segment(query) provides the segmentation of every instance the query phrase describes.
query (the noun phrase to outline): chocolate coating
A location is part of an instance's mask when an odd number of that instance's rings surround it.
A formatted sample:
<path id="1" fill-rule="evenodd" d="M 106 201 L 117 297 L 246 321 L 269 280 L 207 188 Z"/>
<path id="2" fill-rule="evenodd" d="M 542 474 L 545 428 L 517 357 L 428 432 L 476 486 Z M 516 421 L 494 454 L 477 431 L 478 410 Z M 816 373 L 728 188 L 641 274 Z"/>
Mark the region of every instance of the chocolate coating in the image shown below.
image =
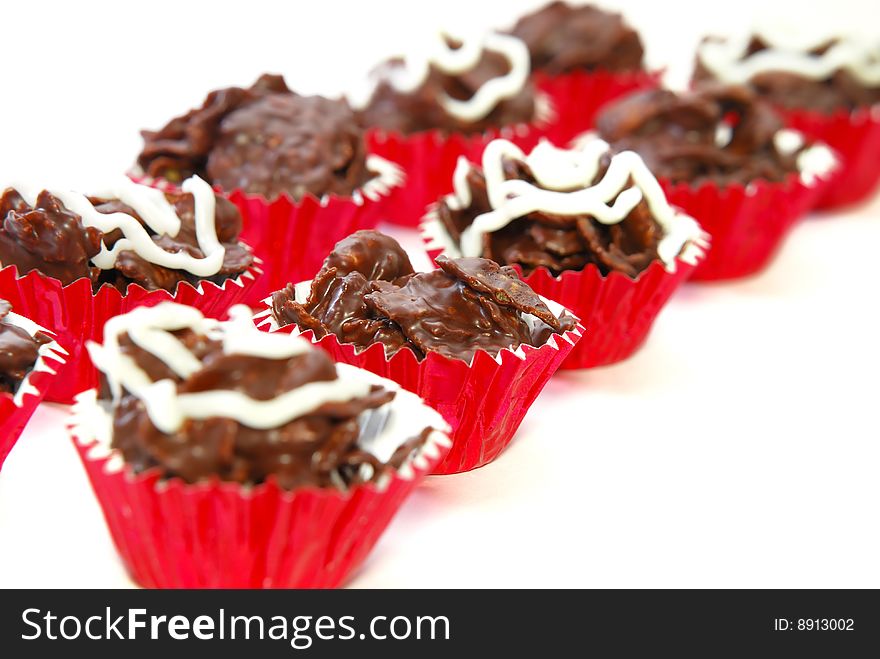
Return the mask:
<path id="1" fill-rule="evenodd" d="M 43 332 L 38 332 L 33 336 L 23 329 L 4 320 L 11 310 L 11 306 L 6 300 L 0 300 L 0 392 L 14 394 L 23 380 L 33 368 L 39 356 L 39 348 L 53 339 Z"/>
<path id="2" fill-rule="evenodd" d="M 535 92 L 531 83 L 526 83 L 517 95 L 501 100 L 485 117 L 476 121 L 464 121 L 448 114 L 439 101 L 442 93 L 459 100 L 469 100 L 487 81 L 507 74 L 510 70 L 507 60 L 497 53 L 484 51 L 480 62 L 471 70 L 459 75 L 445 74 L 433 66 L 423 84 L 411 93 L 398 92 L 387 80 L 398 69 L 405 65 L 400 58 L 392 59 L 378 66 L 370 75 L 379 81 L 367 106 L 357 114 L 363 126 L 408 134 L 436 129 L 445 132 L 473 133 L 515 124 L 531 122 L 535 117 Z"/>
<path id="3" fill-rule="evenodd" d="M 90 280 L 95 290 L 107 283 L 124 292 L 132 282 L 150 290 L 164 289 L 173 292 L 178 284 L 185 281 L 194 285 L 206 280 L 220 284 L 228 278 L 240 275 L 252 265 L 253 257 L 249 249 L 237 240 L 241 229 L 241 217 L 235 205 L 221 197 L 216 197 L 215 224 L 218 238 L 226 249 L 222 267 L 217 274 L 207 278 L 200 278 L 182 270 L 177 270 L 150 263 L 131 250 L 120 251 L 114 269 L 102 270 L 93 266 L 90 259 L 100 252 L 102 240 L 109 250 L 123 235 L 119 229 L 106 234 L 93 227 L 84 227 L 80 216 L 64 207 L 61 201 L 46 191 L 39 193 L 34 208 L 27 204 L 16 190 L 9 188 L 0 196 L 0 217 L 4 218 L 0 232 L 0 266 L 16 265 L 20 276 L 34 270 L 59 280 L 65 285 L 84 277 Z M 182 223 L 178 236 L 152 235 L 154 242 L 168 252 L 182 251 L 197 257 L 203 257 L 196 235 L 193 196 L 188 193 L 165 193 L 166 198 L 174 207 Z M 97 210 L 103 213 L 125 212 L 131 215 L 150 231 L 133 209 L 118 200 L 90 198 Z"/>
<path id="4" fill-rule="evenodd" d="M 362 131 L 346 101 L 300 96 L 289 90 L 280 76 L 263 75 L 250 89 L 234 87 L 211 92 L 201 107 L 171 121 L 159 131 L 142 131 L 145 145 L 137 161 L 147 174 L 178 182 L 195 173 L 228 191 L 239 189 L 273 199 L 285 193 L 298 200 L 308 192 L 318 197 L 328 194 L 348 195 L 366 183 L 371 176 L 366 167 L 366 149 Z"/>
<path id="5" fill-rule="evenodd" d="M 526 42 L 530 52 L 532 69 L 544 71 L 553 75 L 578 71 L 606 70 L 616 72 L 643 70 L 643 47 L 638 33 L 626 23 L 620 14 L 608 12 L 591 5 L 573 6 L 561 1 L 555 1 L 521 18 L 510 33 Z"/>
<path id="6" fill-rule="evenodd" d="M 485 236 L 482 256 L 498 263 L 519 266 L 527 275 L 539 267 L 545 267 L 555 275 L 567 270 L 580 270 L 592 263 L 605 275 L 615 270 L 634 278 L 657 258 L 657 246 L 663 234 L 643 199 L 619 224 L 605 225 L 588 216 L 564 216 L 535 212 L 516 219 L 501 229 Z M 462 233 L 479 216 L 492 210 L 483 173 L 479 167 L 473 166 L 466 177 L 473 197 L 467 208 L 451 208 L 443 198 L 437 206 L 437 217 L 453 240 L 458 243 Z M 503 168 L 506 179 L 519 179 L 537 184 L 526 163 L 504 158 Z M 608 156 L 596 179 L 600 180 L 607 168 Z"/>
<path id="7" fill-rule="evenodd" d="M 16 265 L 20 275 L 37 270 L 66 284 L 83 277 L 89 278 L 96 285 L 101 271 L 92 265 L 90 259 L 100 252 L 102 234 L 97 228 L 83 226 L 80 216 L 66 209 L 57 198 L 45 191 L 41 192 L 36 201 L 36 207 L 30 207 L 15 189 L 7 188 L 0 197 L 0 216 L 2 223 L 0 230 L 0 266 Z"/>
<path id="8" fill-rule="evenodd" d="M 251 88 L 233 87 L 212 91 L 207 97 L 202 106 L 170 121 L 158 131 L 141 130 L 145 145 L 138 159 L 138 163 L 148 176 L 161 177 L 177 184 L 195 174 L 206 177 L 207 160 L 215 141 L 220 122 L 233 111 L 269 94 L 278 93 L 291 93 L 280 76 L 263 75 Z"/>
<path id="9" fill-rule="evenodd" d="M 769 104 L 760 100 L 748 87 L 715 85 L 693 92 L 680 94 L 665 90 L 652 90 L 631 95 L 607 107 L 597 118 L 597 132 L 616 152 L 631 150 L 638 152 L 655 175 L 676 182 L 699 183 L 708 179 L 722 186 L 731 183 L 746 183 L 758 179 L 781 182 L 788 175 L 797 171 L 797 153 L 782 153 L 774 145 L 774 136 L 784 125 Z M 720 125 L 729 125 L 732 131 L 729 141 L 719 144 L 716 134 Z"/>
<path id="10" fill-rule="evenodd" d="M 850 110 L 860 107 L 865 107 L 880 103 L 880 86 L 868 87 L 864 85 L 850 73 L 844 69 L 837 69 L 828 79 L 816 80 L 791 72 L 781 71 L 759 73 L 749 80 L 749 84 L 761 98 L 765 99 L 777 107 L 788 109 L 806 109 L 828 114 L 841 110 Z M 714 81 L 714 76 L 702 63 L 698 55 L 695 66 L 694 81 L 698 86 Z M 769 48 L 759 37 L 753 36 L 746 52 L 750 55 Z M 833 39 L 810 52 L 818 56 L 837 43 L 839 39 Z M 721 39 L 709 37 L 703 41 L 720 41 Z"/>
<path id="11" fill-rule="evenodd" d="M 125 391 L 114 409 L 112 446 L 120 451 L 128 464 L 137 472 L 156 468 L 166 477 L 179 477 L 191 483 L 214 477 L 222 480 L 253 484 L 274 478 L 281 487 L 288 489 L 306 486 L 336 487 L 376 480 L 390 468 L 398 468 L 427 438 L 428 430 L 416 431 L 412 440 L 402 446 L 386 465 L 356 445 L 359 435 L 358 416 L 364 411 L 380 407 L 393 399 L 395 393 L 374 386 L 368 395 L 348 401 L 324 404 L 313 412 L 277 428 L 260 430 L 245 426 L 232 419 L 216 417 L 203 420 L 187 420 L 178 432 L 164 434 L 154 426 L 141 400 Z M 172 379 L 180 394 L 219 390 L 237 391 L 259 400 L 268 400 L 309 383 L 334 380 L 338 378 L 334 363 L 321 350 L 312 350 L 288 359 L 279 360 L 224 353 L 220 342 L 185 328 L 173 334 L 203 363 L 201 368 L 187 378 L 182 378 L 156 357 L 136 346 L 126 334 L 121 337 L 120 345 L 123 353 L 136 361 L 152 380 Z"/>
<path id="12" fill-rule="evenodd" d="M 325 260 L 321 272 L 333 268 L 340 277 L 357 271 L 367 279 L 391 281 L 415 273 L 407 254 L 394 238 L 375 231 L 359 231 L 338 242 Z"/>
<path id="13" fill-rule="evenodd" d="M 303 304 L 296 302 L 293 287 L 289 286 L 273 294 L 273 317 L 280 326 L 295 323 L 302 329 L 312 329 L 318 338 L 333 332 L 342 343 L 351 343 L 363 349 L 374 343 L 382 343 L 389 357 L 401 349 L 410 349 L 420 360 L 429 352 L 436 352 L 450 358 L 470 361 L 479 349 L 496 355 L 500 350 L 525 344 L 541 346 L 551 333 L 572 329 L 576 324 L 570 316 L 555 317 L 545 304 L 518 276 L 515 271 L 484 259 L 438 259 L 441 270 L 415 274 L 399 245 L 391 238 L 373 231 L 360 231 L 340 242 L 313 281 L 308 300 Z M 536 322 L 527 323 L 523 314 L 535 316 Z M 348 265 L 348 272 L 337 269 L 340 262 Z M 375 273 L 377 278 L 367 279 L 363 272 Z M 385 245 L 386 252 L 377 252 L 378 245 Z M 397 266 L 376 268 L 377 263 Z"/>
<path id="14" fill-rule="evenodd" d="M 507 266 L 501 267 L 496 263 L 487 259 L 477 258 L 468 258 L 450 259 L 444 256 L 439 256 L 436 261 L 442 271 L 464 283 L 469 288 L 488 297 L 498 304 L 516 309 L 524 313 L 534 315 L 557 332 L 565 331 L 569 326 L 554 315 L 539 296 L 526 284 L 521 280 L 514 270 Z"/>
<path id="15" fill-rule="evenodd" d="M 317 96 L 305 97 L 289 94 L 276 94 L 267 96 L 229 114 L 220 124 L 216 140 L 208 158 L 207 173 L 211 181 L 228 190 L 239 188 L 271 198 L 287 193 L 298 199 L 308 193 L 321 197 L 326 194 L 346 195 L 365 184 L 370 178 L 366 166 L 366 149 L 361 128 L 355 122 L 354 115 L 346 103 Z"/>

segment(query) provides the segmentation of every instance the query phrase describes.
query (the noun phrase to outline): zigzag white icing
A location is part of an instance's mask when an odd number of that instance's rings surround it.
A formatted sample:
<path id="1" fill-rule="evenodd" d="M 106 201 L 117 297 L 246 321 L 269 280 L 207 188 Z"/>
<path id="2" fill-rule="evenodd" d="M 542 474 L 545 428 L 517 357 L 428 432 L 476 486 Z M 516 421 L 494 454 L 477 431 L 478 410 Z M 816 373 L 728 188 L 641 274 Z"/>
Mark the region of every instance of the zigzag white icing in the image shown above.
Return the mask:
<path id="1" fill-rule="evenodd" d="M 586 141 L 578 150 L 562 150 L 542 141 L 527 157 L 516 145 L 504 140 L 493 140 L 483 152 L 482 163 L 490 204 L 493 210 L 478 216 L 462 234 L 458 251 L 464 256 L 479 256 L 482 252 L 482 236 L 499 230 L 517 218 L 536 212 L 567 216 L 588 215 L 604 224 L 615 224 L 624 220 L 643 199 L 664 233 L 658 247 L 658 254 L 668 270 L 674 270 L 676 257 L 691 263 L 700 257 L 708 240 L 695 220 L 669 204 L 661 186 L 638 154 L 628 151 L 614 155 L 606 172 L 599 182 L 593 184 L 603 157 L 611 150 L 607 143 L 598 139 Z M 464 158 L 460 158 L 454 176 L 454 192 L 444 199 L 451 208 L 464 208 L 471 204 L 472 195 L 466 179 L 472 165 Z M 502 163 L 506 157 L 524 162 L 534 174 L 537 184 L 517 179 L 505 180 Z M 430 239 L 438 240 L 439 236 L 427 226 Z M 450 245 L 447 240 L 442 246 L 448 249 Z"/>
<path id="2" fill-rule="evenodd" d="M 394 400 L 379 408 L 365 411 L 358 420 L 361 430 L 357 445 L 383 462 L 388 462 L 399 448 L 423 428 L 432 428 L 425 444 L 398 472 L 402 478 L 412 478 L 416 469 L 425 469 L 430 458 L 436 458 L 442 448 L 450 445 L 448 425 L 436 411 L 426 406 L 417 395 L 403 390 L 395 383 L 349 365 L 336 364 L 338 378 L 332 381 L 310 383 L 266 401 L 255 400 L 240 392 L 222 390 L 177 394 L 172 380 L 152 381 L 135 363 L 120 353 L 118 339 L 125 331 L 137 345 L 162 360 L 181 375 L 194 373 L 201 366 L 196 358 L 170 332 L 187 327 L 223 342 L 223 352 L 272 359 L 285 359 L 315 349 L 307 340 L 291 334 L 262 332 L 255 327 L 250 310 L 243 306 L 233 307 L 228 322 L 206 319 L 196 309 L 168 302 L 150 308 L 140 308 L 111 320 L 105 327 L 104 346 L 89 342 L 88 347 L 93 362 L 105 372 L 115 396 L 124 388 L 143 400 L 151 420 L 162 432 L 175 432 L 185 419 L 230 418 L 250 427 L 268 429 L 283 425 L 318 408 L 326 402 L 348 400 L 365 395 L 374 384 L 395 392 Z M 95 458 L 112 455 L 107 468 L 122 469 L 125 461 L 111 448 L 113 429 L 111 411 L 96 399 L 96 390 L 91 390 L 79 395 L 74 406 L 74 430 L 80 441 L 93 446 L 89 456 Z M 388 483 L 381 479 L 377 486 L 383 487 Z"/>
<path id="3" fill-rule="evenodd" d="M 487 116 L 502 100 L 513 97 L 522 90 L 528 79 L 530 68 L 530 58 L 527 46 L 519 38 L 492 32 L 479 36 L 448 35 L 440 31 L 424 45 L 424 50 L 414 50 L 405 56 L 403 67 L 392 69 L 387 80 L 400 93 L 413 93 L 427 80 L 432 66 L 449 75 L 460 75 L 473 69 L 480 61 L 485 51 L 501 54 L 509 63 L 509 71 L 505 75 L 486 81 L 469 100 L 454 99 L 444 93 L 438 101 L 448 114 L 463 121 L 475 122 Z M 375 83 L 365 94 L 353 96 L 350 100 L 355 107 L 362 108 L 368 103 L 375 88 Z M 446 40 L 447 36 L 462 45 L 458 48 L 450 48 Z"/>
<path id="4" fill-rule="evenodd" d="M 810 51 L 828 42 L 830 38 L 775 37 L 762 30 L 757 35 L 769 48 L 748 55 L 750 37 L 746 36 L 720 41 L 710 40 L 701 44 L 698 50 L 698 56 L 703 65 L 718 79 L 730 83 L 745 83 L 758 74 L 777 71 L 794 73 L 813 80 L 823 80 L 829 78 L 838 70 L 846 70 L 865 86 L 872 87 L 880 85 L 880 48 L 854 39 L 841 39 L 822 54 L 814 54 Z"/>
<path id="5" fill-rule="evenodd" d="M 113 269 L 121 251 L 130 250 L 149 262 L 172 269 L 183 270 L 199 277 L 207 277 L 217 274 L 221 270 L 226 250 L 217 238 L 215 219 L 215 197 L 211 186 L 195 175 L 183 183 L 183 190 L 193 195 L 196 233 L 199 248 L 205 256 L 199 259 L 183 251 L 172 253 L 159 246 L 136 218 L 127 213 L 119 212 L 107 214 L 99 212 L 86 196 L 78 192 L 53 189 L 48 190 L 69 210 L 80 215 L 84 226 L 97 228 L 106 234 L 120 229 L 124 236 L 110 250 L 105 246 L 91 261 L 101 269 Z M 135 183 L 126 177 L 120 177 L 113 185 L 92 195 L 102 198 L 118 199 L 133 209 L 156 234 L 177 237 L 182 222 L 162 191 Z M 18 184 L 13 186 L 31 206 L 35 205 L 40 189 Z"/>
<path id="6" fill-rule="evenodd" d="M 60 364 L 64 364 L 66 360 L 63 355 L 69 354 L 54 340 L 40 346 L 38 350 L 38 358 L 32 369 L 23 379 L 13 397 L 13 403 L 20 408 L 26 395 L 35 395 L 39 393 L 35 386 L 29 381 L 31 373 L 41 372 L 56 373 L 54 369 L 46 363 L 46 359 L 51 359 Z M 21 328 L 32 337 L 38 332 L 43 332 L 50 335 L 54 333 L 27 318 L 15 313 L 10 312 L 2 319 L 9 324 Z"/>
<path id="7" fill-rule="evenodd" d="M 265 429 L 278 427 L 313 411 L 325 403 L 346 401 L 366 395 L 370 385 L 362 381 L 337 379 L 332 381 L 309 383 L 268 400 L 256 400 L 241 392 L 222 390 L 178 394 L 173 380 L 153 381 L 135 361 L 120 351 L 119 337 L 127 333 L 136 345 L 162 361 L 183 378 L 201 369 L 202 364 L 171 332 L 187 328 L 222 341 L 224 353 L 245 355 L 269 359 L 287 359 L 313 349 L 308 341 L 296 336 L 261 332 L 254 326 L 249 308 L 242 306 L 233 307 L 227 323 L 205 318 L 194 308 L 167 302 L 150 308 L 140 308 L 112 319 L 105 325 L 103 346 L 90 341 L 87 345 L 92 361 L 106 376 L 114 397 L 120 397 L 123 388 L 142 400 L 153 423 L 161 432 L 172 433 L 179 429 L 186 419 L 230 418 L 252 428 Z"/>

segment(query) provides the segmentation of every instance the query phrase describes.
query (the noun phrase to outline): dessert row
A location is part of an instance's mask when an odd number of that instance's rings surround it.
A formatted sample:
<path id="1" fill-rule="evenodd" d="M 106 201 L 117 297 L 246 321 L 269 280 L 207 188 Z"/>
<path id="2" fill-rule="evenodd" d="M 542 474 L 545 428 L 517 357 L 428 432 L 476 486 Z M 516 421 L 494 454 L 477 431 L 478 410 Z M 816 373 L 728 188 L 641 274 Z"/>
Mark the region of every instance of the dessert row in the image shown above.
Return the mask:
<path id="1" fill-rule="evenodd" d="M 279 76 L 264 75 L 252 87 L 212 91 L 203 104 L 144 136 L 136 170 L 100 189 L 81 192 L 16 183 L 0 196 L 0 277 L 0 465 L 40 400 L 74 404 L 69 427 L 124 562 L 137 583 L 150 586 L 333 586 L 342 583 L 364 558 L 408 493 L 429 473 L 455 473 L 486 465 L 508 446 L 533 401 L 556 370 L 590 368 L 626 359 L 644 342 L 657 315 L 685 280 L 739 279 L 765 268 L 798 220 L 810 211 L 865 199 L 880 179 L 880 53 L 849 38 L 796 42 L 761 32 L 743 40 L 707 38 L 699 47 L 691 91 L 662 89 L 660 73 L 645 70 L 640 36 L 618 15 L 556 2 L 520 20 L 512 30 L 475 36 L 440 35 L 422 50 L 381 64 L 365 88 L 343 100 L 298 95 Z M 433 269 L 417 273 L 396 239 L 374 230 L 381 219 L 420 229 Z"/>

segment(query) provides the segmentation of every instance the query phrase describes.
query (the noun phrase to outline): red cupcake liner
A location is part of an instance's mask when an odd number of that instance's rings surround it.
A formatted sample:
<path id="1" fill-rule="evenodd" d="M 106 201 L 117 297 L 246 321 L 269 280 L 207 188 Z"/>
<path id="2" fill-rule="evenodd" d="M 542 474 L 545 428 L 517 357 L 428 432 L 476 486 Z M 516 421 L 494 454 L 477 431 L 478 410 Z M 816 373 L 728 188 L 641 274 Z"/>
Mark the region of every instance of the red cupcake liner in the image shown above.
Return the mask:
<path id="1" fill-rule="evenodd" d="M 359 352 L 354 345 L 341 343 L 335 335 L 328 334 L 317 341 L 311 329 L 301 332 L 295 324 L 277 328 L 266 311 L 256 317 L 262 330 L 300 333 L 328 353 L 335 361 L 353 365 L 393 381 L 422 398 L 426 404 L 439 412 L 451 427 L 452 446 L 444 461 L 433 470 L 432 474 L 454 474 L 478 468 L 496 459 L 512 440 L 530 406 L 580 338 L 583 327 L 553 337 L 545 344 L 537 348 L 525 345 L 516 350 L 502 350 L 496 359 L 484 351 L 478 351 L 470 364 L 431 352 L 420 362 L 410 350 L 402 350 L 387 358 L 383 344 L 374 344 Z M 562 311 L 561 307 L 553 302 L 548 302 L 555 311 Z"/>
<path id="2" fill-rule="evenodd" d="M 37 362 L 21 383 L 17 394 L 0 393 L 0 469 L 39 404 L 44 398 L 59 369 L 64 365 L 66 352 L 55 340 L 40 347 Z M 54 333 L 40 326 L 40 330 L 50 335 Z"/>
<path id="3" fill-rule="evenodd" d="M 663 75 L 663 71 L 653 72 L 637 71 L 631 72 L 589 71 L 577 71 L 565 74 L 551 75 L 538 71 L 533 74 L 534 85 L 551 99 L 556 113 L 554 120 L 545 132 L 546 137 L 559 147 L 567 147 L 571 141 L 579 135 L 593 128 L 596 117 L 606 104 L 630 93 L 659 87 Z"/>
<path id="4" fill-rule="evenodd" d="M 205 280 L 197 287 L 184 283 L 179 284 L 174 294 L 164 290 L 148 291 L 139 285 L 131 284 L 124 295 L 113 286 L 104 286 L 93 294 L 90 282 L 85 277 L 64 286 L 59 280 L 34 271 L 19 277 L 15 265 L 0 269 L 0 297 L 9 301 L 18 312 L 42 326 L 51 327 L 58 340 L 69 352 L 70 357 L 50 386 L 45 399 L 51 402 L 70 404 L 78 392 L 97 386 L 98 376 L 84 347 L 87 340 L 101 341 L 105 323 L 112 317 L 142 306 L 154 306 L 167 300 L 195 307 L 208 317 L 223 318 L 230 307 L 243 301 L 260 271 L 255 267 L 234 279 L 228 279 L 220 286 Z"/>
<path id="5" fill-rule="evenodd" d="M 629 357 L 644 343 L 657 316 L 673 293 L 693 272 L 695 265 L 677 258 L 674 272 L 668 271 L 660 261 L 656 260 L 634 279 L 616 271 L 604 276 L 593 263 L 579 271 L 566 271 L 555 277 L 546 267 L 538 268 L 523 279 L 535 292 L 571 311 L 586 329 L 584 335 L 561 365 L 560 370 L 583 369 L 616 363 Z M 432 220 L 432 213 L 430 209 L 422 226 L 423 239 L 429 258 L 433 261 L 445 250 L 436 244 L 431 231 L 427 228 Z M 700 248 L 697 263 L 705 250 Z M 513 266 L 522 273 L 520 266 Z"/>
<path id="6" fill-rule="evenodd" d="M 656 318 L 670 297 L 691 274 L 695 266 L 678 259 L 674 273 L 667 271 L 660 261 L 655 261 L 634 280 L 616 271 L 604 277 L 597 267 L 591 264 L 581 271 L 566 271 L 556 278 L 545 268 L 539 268 L 523 280 L 539 294 L 557 300 L 579 317 L 586 330 L 582 339 L 561 366 L 562 370 L 589 368 L 615 363 L 630 357 L 645 341 Z"/>
<path id="7" fill-rule="evenodd" d="M 696 188 L 686 183 L 674 184 L 666 180 L 659 180 L 670 202 L 698 220 L 701 226 L 712 238 L 711 248 L 692 273 L 691 280 L 706 281 L 736 279 L 757 273 L 765 268 L 776 254 L 794 225 L 805 216 L 827 189 L 831 178 L 817 179 L 807 185 L 796 175 L 791 175 L 783 182 L 754 181 L 747 185 L 733 184 L 720 188 L 712 182 L 706 182 Z"/>
<path id="8" fill-rule="evenodd" d="M 358 230 L 375 228 L 382 217 L 389 192 L 401 186 L 406 173 L 391 162 L 377 163 L 373 160 L 374 166 L 382 167 L 375 179 L 350 196 L 328 195 L 321 198 L 308 194 L 298 201 L 285 194 L 271 201 L 261 195 L 248 193 L 239 189 L 227 192 L 215 187 L 215 191 L 236 205 L 242 217 L 241 241 L 247 244 L 261 261 L 262 275 L 243 300 L 251 306 L 260 308 L 262 300 L 270 293 L 283 287 L 289 282 L 312 277 L 322 266 L 324 255 L 330 252 L 337 242 Z M 128 175 L 137 182 L 166 190 L 177 189 L 174 185 L 166 181 L 132 172 Z"/>
<path id="9" fill-rule="evenodd" d="M 134 474 L 115 451 L 109 452 L 97 443 L 89 431 L 74 420 L 69 430 L 104 514 L 112 538 L 131 577 L 143 587 L 154 588 L 337 588 L 360 566 L 406 498 L 440 460 L 449 441 L 436 430 L 418 458 L 379 484 L 358 485 L 345 492 L 333 489 L 305 488 L 285 491 L 272 481 L 249 487 L 216 479 L 191 485 L 177 478 L 162 480 L 156 470 Z"/>
<path id="10" fill-rule="evenodd" d="M 880 105 L 869 108 L 861 108 L 851 112 L 841 111 L 830 115 L 812 111 L 779 109 L 789 126 L 802 132 L 809 137 L 824 142 L 836 150 L 841 161 L 841 167 L 826 191 L 818 201 L 817 208 L 826 209 L 838 208 L 865 200 L 877 189 L 880 182 L 880 164 L 877 159 L 880 152 Z"/>
<path id="11" fill-rule="evenodd" d="M 507 139 L 528 152 L 544 137 L 555 111 L 546 97 L 541 97 L 541 103 L 547 105 L 546 109 L 540 110 L 541 119 L 531 124 L 518 124 L 471 135 L 457 134 L 445 134 L 438 130 L 418 132 L 408 135 L 376 129 L 368 130 L 366 137 L 369 151 L 401 166 L 406 173 L 406 184 L 392 191 L 384 205 L 382 219 L 406 227 L 415 228 L 419 225 L 426 205 L 453 190 L 453 175 L 459 157 L 463 156 L 474 162 L 479 162 L 486 145 L 493 140 L 500 138 Z M 314 275 L 314 270 L 300 280 Z"/>

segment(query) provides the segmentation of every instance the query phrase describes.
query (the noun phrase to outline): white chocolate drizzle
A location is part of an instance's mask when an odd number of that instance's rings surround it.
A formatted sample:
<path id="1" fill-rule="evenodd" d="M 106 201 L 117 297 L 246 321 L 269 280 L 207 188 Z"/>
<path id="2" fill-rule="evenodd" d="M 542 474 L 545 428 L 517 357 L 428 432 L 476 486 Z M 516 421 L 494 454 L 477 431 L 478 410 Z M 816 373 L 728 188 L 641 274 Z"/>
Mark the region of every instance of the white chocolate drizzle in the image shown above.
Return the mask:
<path id="1" fill-rule="evenodd" d="M 699 45 L 698 56 L 702 64 L 718 79 L 727 83 L 744 84 L 757 75 L 770 72 L 788 72 L 813 80 L 829 79 L 837 70 L 846 70 L 862 85 L 873 87 L 880 85 L 880 49 L 856 39 L 841 39 L 821 54 L 814 54 L 812 50 L 828 42 L 831 38 L 775 38 L 760 30 L 757 35 L 769 48 L 750 54 L 748 52 L 750 38 L 746 36 L 724 40 L 708 40 Z"/>
<path id="2" fill-rule="evenodd" d="M 825 178 L 838 166 L 838 160 L 833 151 L 826 145 L 822 143 L 817 143 L 805 148 L 805 140 L 803 134 L 796 130 L 790 129 L 780 129 L 773 136 L 774 147 L 780 154 L 789 155 L 799 151 L 796 158 L 796 163 L 802 182 L 809 185 L 819 178 Z"/>
<path id="3" fill-rule="evenodd" d="M 722 121 L 716 125 L 715 142 L 716 147 L 721 148 L 727 147 L 731 142 L 733 135 L 733 128 L 729 123 Z"/>
<path id="4" fill-rule="evenodd" d="M 21 407 L 26 395 L 38 395 L 39 391 L 31 382 L 31 374 L 41 372 L 56 374 L 55 370 L 45 362 L 48 358 L 59 364 L 64 364 L 66 359 L 62 356 L 69 353 L 53 340 L 38 347 L 38 357 L 34 365 L 19 384 L 13 398 L 14 406 Z M 2 320 L 10 325 L 20 328 L 33 337 L 40 331 L 52 337 L 53 333 L 29 319 L 10 311 Z"/>
<path id="5" fill-rule="evenodd" d="M 406 179 L 406 175 L 403 168 L 387 160 L 373 154 L 369 154 L 366 159 L 366 169 L 375 175 L 359 190 L 354 191 L 353 198 L 358 205 L 362 205 L 364 198 L 375 201 L 388 196 L 392 189 L 402 186 Z"/>
<path id="6" fill-rule="evenodd" d="M 437 412 L 424 404 L 416 394 L 400 389 L 397 384 L 366 371 L 344 364 L 337 364 L 340 378 L 355 379 L 368 385 L 377 385 L 396 392 L 394 400 L 380 408 L 365 410 L 359 419 L 360 433 L 357 445 L 384 463 L 389 462 L 399 447 L 414 437 L 424 428 L 432 428 L 424 444 L 396 471 L 399 477 L 408 480 L 416 476 L 416 470 L 426 470 L 431 461 L 439 458 L 442 450 L 451 445 L 448 435 L 451 429 Z M 112 411 L 106 403 L 97 401 L 97 391 L 93 389 L 78 394 L 72 410 L 70 426 L 73 435 L 79 444 L 88 447 L 87 456 L 90 460 L 106 459 L 105 468 L 110 474 L 125 471 L 126 463 L 118 450 L 112 448 L 113 434 Z M 375 482 L 380 491 L 386 488 L 391 479 L 384 475 Z M 362 477 L 366 479 L 371 478 L 370 465 L 364 463 Z M 338 478 L 334 481 L 343 490 L 344 481 Z M 156 487 L 163 487 L 161 480 Z"/>
<path id="7" fill-rule="evenodd" d="M 123 212 L 107 213 L 99 212 L 89 199 L 79 192 L 53 189 L 47 190 L 69 210 L 81 216 L 83 225 L 96 228 L 106 234 L 119 229 L 124 235 L 110 250 L 103 244 L 101 250 L 91 261 L 100 269 L 113 269 L 121 251 L 131 250 L 150 263 L 169 268 L 186 271 L 198 277 L 209 277 L 221 271 L 226 251 L 217 238 L 215 219 L 215 197 L 211 186 L 195 175 L 183 183 L 182 190 L 193 195 L 196 238 L 204 257 L 195 257 L 183 251 L 172 253 L 159 246 L 139 221 L 131 215 Z M 161 190 L 138 184 L 125 177 L 120 177 L 113 185 L 92 195 L 104 199 L 117 199 L 132 208 L 156 234 L 175 238 L 181 229 L 181 221 L 172 205 Z M 39 190 L 29 186 L 13 185 L 31 207 L 36 204 Z"/>
<path id="8" fill-rule="evenodd" d="M 223 322 L 205 318 L 196 308 L 165 302 L 150 308 L 140 308 L 112 319 L 105 325 L 103 346 L 90 341 L 87 346 L 94 365 L 105 373 L 114 398 L 118 399 L 124 389 L 142 401 L 153 424 L 163 433 L 174 433 L 189 419 L 197 420 L 215 417 L 229 418 L 249 427 L 259 429 L 277 428 L 312 412 L 325 403 L 348 401 L 369 393 L 370 384 L 354 379 L 341 379 L 309 383 L 281 394 L 270 400 L 258 400 L 238 391 L 216 390 L 193 393 L 177 393 L 175 381 L 168 379 L 155 381 L 132 359 L 120 351 L 119 338 L 126 333 L 136 345 L 162 361 L 175 373 L 185 378 L 201 369 L 201 363 L 171 332 L 186 328 L 223 342 L 223 353 L 284 360 L 314 349 L 306 339 L 286 334 L 267 334 L 254 327 L 249 308 L 242 306 L 232 307 L 229 321 Z"/>
<path id="9" fill-rule="evenodd" d="M 535 212 L 566 216 L 585 215 L 607 225 L 622 222 L 643 199 L 664 233 L 657 248 L 659 258 L 669 271 L 674 271 L 676 257 L 693 264 L 701 256 L 708 239 L 695 220 L 670 205 L 661 186 L 638 154 L 628 151 L 614 155 L 602 179 L 594 184 L 602 159 L 611 150 L 607 143 L 597 138 L 583 143 L 578 150 L 562 150 L 542 140 L 527 157 L 516 145 L 504 140 L 493 140 L 483 152 L 482 163 L 491 210 L 477 217 L 462 233 L 457 250 L 437 235 L 436 228 L 426 227 L 428 240 L 441 242 L 451 256 L 479 256 L 482 252 L 484 235 L 497 231 L 516 219 Z M 472 194 L 466 180 L 471 166 L 464 157 L 459 159 L 454 178 L 454 192 L 444 200 L 453 209 L 465 208 L 471 204 Z M 521 161 L 529 167 L 537 184 L 518 179 L 506 180 L 502 165 L 505 158 Z"/>
<path id="10" fill-rule="evenodd" d="M 527 46 L 519 38 L 492 32 L 479 36 L 448 35 L 452 40 L 462 44 L 457 48 L 451 48 L 446 39 L 447 33 L 439 32 L 418 51 L 414 51 L 405 56 L 403 66 L 393 68 L 388 72 L 386 80 L 397 91 L 405 94 L 412 93 L 425 83 L 433 67 L 448 75 L 459 75 L 469 72 L 479 64 L 484 52 L 493 52 L 505 57 L 510 68 L 506 74 L 486 81 L 470 99 L 459 100 L 442 93 L 438 101 L 448 114 L 462 121 L 475 122 L 485 118 L 501 101 L 516 96 L 524 87 L 530 74 L 530 58 Z M 378 81 L 374 81 L 367 92 L 350 96 L 350 103 L 360 110 L 368 104 Z"/>

